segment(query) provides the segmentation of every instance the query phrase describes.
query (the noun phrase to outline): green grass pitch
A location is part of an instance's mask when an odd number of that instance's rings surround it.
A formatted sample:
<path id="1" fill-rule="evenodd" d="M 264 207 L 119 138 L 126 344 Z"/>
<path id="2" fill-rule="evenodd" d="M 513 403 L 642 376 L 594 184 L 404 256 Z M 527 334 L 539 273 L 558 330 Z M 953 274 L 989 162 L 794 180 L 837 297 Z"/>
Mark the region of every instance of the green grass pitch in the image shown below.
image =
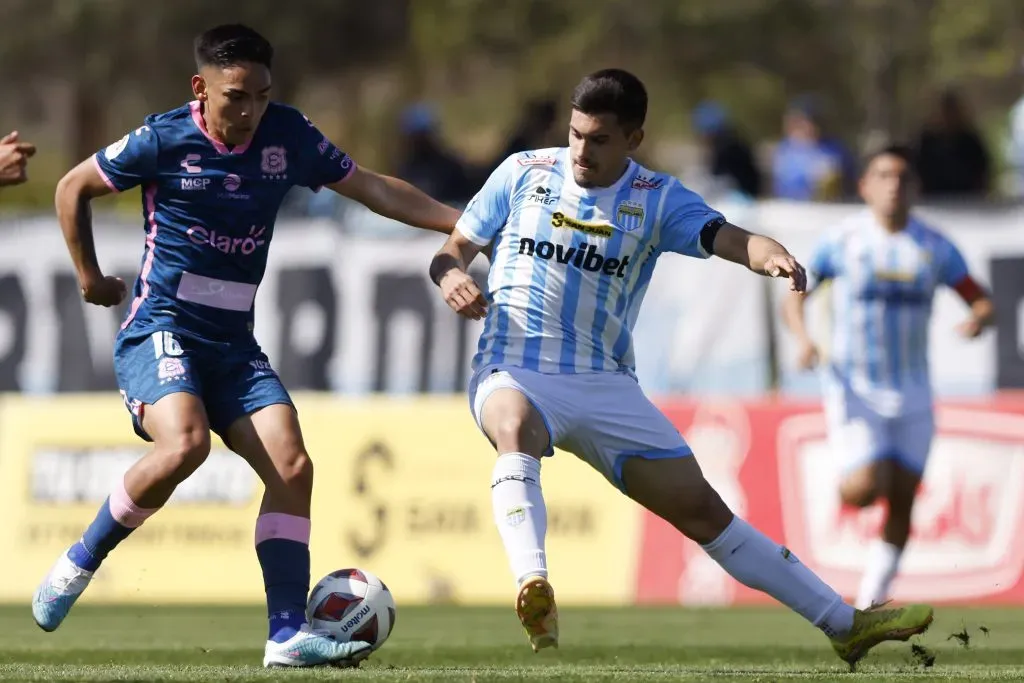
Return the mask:
<path id="1" fill-rule="evenodd" d="M 308 680 L 381 681 L 555 681 L 571 683 L 614 681 L 663 681 L 768 682 L 801 680 L 842 681 L 861 683 L 889 681 L 1024 681 L 1024 609 L 940 609 L 931 630 L 907 643 L 881 645 L 851 674 L 845 664 L 835 658 L 824 636 L 792 614 L 781 609 L 563 608 L 561 649 L 532 653 L 511 609 L 454 607 L 399 607 L 397 625 L 390 640 L 357 670 L 322 669 L 302 671 L 261 669 L 264 617 L 258 607 L 78 606 L 57 633 L 45 634 L 33 624 L 28 606 L 0 606 L 0 681 L 304 681 Z M 926 651 L 913 654 L 914 643 Z"/>

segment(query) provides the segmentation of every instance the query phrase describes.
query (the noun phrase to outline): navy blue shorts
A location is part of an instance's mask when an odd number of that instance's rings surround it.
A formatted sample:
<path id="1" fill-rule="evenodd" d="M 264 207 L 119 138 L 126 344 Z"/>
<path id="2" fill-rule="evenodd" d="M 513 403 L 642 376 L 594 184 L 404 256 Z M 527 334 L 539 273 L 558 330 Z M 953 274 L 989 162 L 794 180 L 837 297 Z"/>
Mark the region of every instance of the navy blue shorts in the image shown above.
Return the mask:
<path id="1" fill-rule="evenodd" d="M 211 429 L 226 441 L 226 430 L 238 419 L 264 407 L 275 404 L 294 405 L 288 393 L 254 338 L 240 342 L 214 342 L 198 339 L 173 331 L 158 330 L 142 336 L 118 336 L 114 351 L 114 367 L 122 398 L 131 414 L 135 432 L 146 441 L 153 441 L 142 427 L 142 418 L 145 407 L 172 393 L 187 392 L 200 398 L 205 406 Z"/>

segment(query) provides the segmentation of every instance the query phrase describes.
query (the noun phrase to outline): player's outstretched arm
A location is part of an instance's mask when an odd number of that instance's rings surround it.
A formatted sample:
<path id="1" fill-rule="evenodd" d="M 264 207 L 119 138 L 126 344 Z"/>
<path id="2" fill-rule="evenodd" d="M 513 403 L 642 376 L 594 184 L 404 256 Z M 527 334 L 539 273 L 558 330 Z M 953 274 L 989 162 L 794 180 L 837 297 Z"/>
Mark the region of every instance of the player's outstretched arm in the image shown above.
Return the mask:
<path id="1" fill-rule="evenodd" d="M 338 193 L 359 202 L 378 214 L 418 228 L 451 234 L 462 212 L 435 200 L 405 181 L 368 170 L 357 166 L 346 178 L 327 186 Z"/>
<path id="2" fill-rule="evenodd" d="M 14 131 L 0 138 L 0 187 L 24 183 L 27 179 L 27 167 L 28 159 L 34 155 L 36 151 L 35 145 L 19 140 L 19 131 Z"/>
<path id="3" fill-rule="evenodd" d="M 782 317 L 787 327 L 797 340 L 800 346 L 800 350 L 798 358 L 798 364 L 801 369 L 810 369 L 817 365 L 820 355 L 817 347 L 810 335 L 806 325 L 805 314 L 805 305 L 807 294 L 803 292 L 790 291 L 783 302 L 782 309 Z"/>
<path id="4" fill-rule="evenodd" d="M 788 251 L 780 243 L 766 236 L 754 234 L 729 223 L 725 223 L 718 229 L 713 242 L 713 253 L 717 256 L 744 266 L 754 272 L 771 277 L 784 277 L 790 279 L 790 289 L 795 292 L 804 292 L 806 287 L 806 274 L 804 269 Z"/>
<path id="5" fill-rule="evenodd" d="M 84 299 L 90 303 L 107 307 L 119 304 L 126 295 L 126 286 L 123 280 L 115 277 L 105 277 L 98 263 L 94 243 L 92 225 L 91 200 L 113 191 L 101 174 L 93 160 L 87 159 L 68 172 L 58 183 L 55 196 L 56 213 L 77 274 Z"/>
<path id="6" fill-rule="evenodd" d="M 481 250 L 481 246 L 471 241 L 457 230 L 452 233 L 432 260 L 429 271 L 431 280 L 439 286 L 446 302 L 455 311 L 461 315 L 474 320 L 481 319 L 486 313 L 486 300 L 473 278 L 467 272 L 468 266 Z"/>
<path id="7" fill-rule="evenodd" d="M 988 293 L 969 275 L 965 275 L 951 286 L 969 307 L 970 311 L 969 318 L 956 327 L 960 334 L 968 339 L 977 337 L 989 326 L 995 322 L 995 311 L 993 302 Z"/>

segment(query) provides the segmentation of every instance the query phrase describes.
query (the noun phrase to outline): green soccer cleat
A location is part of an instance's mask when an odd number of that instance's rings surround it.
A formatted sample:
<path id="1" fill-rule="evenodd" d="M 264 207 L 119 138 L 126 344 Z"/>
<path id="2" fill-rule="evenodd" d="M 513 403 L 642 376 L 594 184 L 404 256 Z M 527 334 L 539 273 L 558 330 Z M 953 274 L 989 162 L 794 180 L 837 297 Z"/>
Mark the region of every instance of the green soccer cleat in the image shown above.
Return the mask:
<path id="1" fill-rule="evenodd" d="M 844 638 L 831 638 L 833 647 L 838 656 L 849 664 L 852 670 L 858 661 L 866 655 L 870 649 L 885 641 L 904 641 L 927 630 L 933 619 L 933 608 L 927 605 L 917 604 L 895 609 L 883 609 L 884 605 L 878 605 L 865 610 L 856 610 L 852 628 Z"/>

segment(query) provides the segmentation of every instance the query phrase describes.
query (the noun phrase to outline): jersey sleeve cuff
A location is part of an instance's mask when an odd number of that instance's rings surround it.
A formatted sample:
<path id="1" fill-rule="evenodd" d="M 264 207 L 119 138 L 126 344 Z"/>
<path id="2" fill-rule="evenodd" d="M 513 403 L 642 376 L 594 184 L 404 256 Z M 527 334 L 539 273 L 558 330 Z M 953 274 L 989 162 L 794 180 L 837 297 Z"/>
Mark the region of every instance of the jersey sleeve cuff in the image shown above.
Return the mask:
<path id="1" fill-rule="evenodd" d="M 98 157 L 98 153 L 93 155 L 92 160 L 95 168 L 103 181 L 110 190 L 115 193 L 119 193 L 121 191 L 113 182 L 107 173 L 103 169 Z"/>
<path id="2" fill-rule="evenodd" d="M 351 162 L 346 172 L 342 176 L 335 180 L 315 185 L 308 186 L 310 190 L 315 193 L 319 193 L 325 185 L 333 185 L 343 183 L 350 179 L 354 173 L 357 166 L 356 162 L 350 159 Z"/>
<path id="3" fill-rule="evenodd" d="M 465 220 L 465 216 L 456 223 L 455 229 L 471 242 L 479 246 L 484 247 L 488 245 L 491 240 L 481 235 L 479 231 L 475 230 L 469 221 Z"/>

